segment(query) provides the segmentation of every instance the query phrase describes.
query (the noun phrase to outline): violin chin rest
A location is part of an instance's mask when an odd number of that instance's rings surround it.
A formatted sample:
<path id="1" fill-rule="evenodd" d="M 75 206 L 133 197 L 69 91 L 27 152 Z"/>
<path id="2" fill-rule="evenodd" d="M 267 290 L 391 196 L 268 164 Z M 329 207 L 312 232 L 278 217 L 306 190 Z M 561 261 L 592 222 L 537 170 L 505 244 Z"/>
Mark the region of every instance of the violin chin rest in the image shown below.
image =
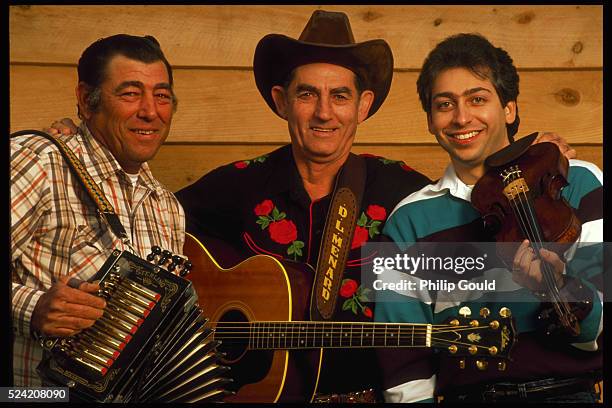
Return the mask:
<path id="1" fill-rule="evenodd" d="M 485 165 L 488 167 L 500 167 L 518 158 L 530 147 L 537 136 L 539 132 L 536 132 L 517 140 L 506 147 L 489 156 L 485 160 Z"/>

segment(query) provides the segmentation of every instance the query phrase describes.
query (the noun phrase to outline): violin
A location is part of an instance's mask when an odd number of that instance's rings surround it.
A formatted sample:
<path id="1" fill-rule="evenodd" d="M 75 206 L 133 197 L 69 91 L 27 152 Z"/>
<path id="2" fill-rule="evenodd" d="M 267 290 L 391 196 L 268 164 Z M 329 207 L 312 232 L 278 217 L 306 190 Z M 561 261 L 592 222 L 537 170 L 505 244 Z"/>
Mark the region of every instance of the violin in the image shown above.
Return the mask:
<path id="1" fill-rule="evenodd" d="M 536 132 L 512 143 L 505 148 L 489 156 L 485 161 L 487 172 L 474 186 L 471 196 L 472 205 L 478 210 L 482 217 L 486 231 L 493 236 L 497 242 L 516 243 L 499 245 L 497 251 L 500 257 L 507 265 L 511 265 L 519 245 L 524 239 L 528 239 L 536 257 L 540 259 L 543 278 L 546 290 L 541 296 L 546 301 L 539 318 L 546 324 L 548 333 L 561 331 L 576 337 L 580 334 L 579 311 L 560 296 L 560 291 L 552 266 L 540 257 L 540 247 L 556 252 L 563 260 L 563 254 L 577 239 L 581 232 L 581 223 L 572 207 L 561 195 L 562 189 L 568 184 L 567 178 L 569 162 L 555 144 L 546 142 L 532 144 L 538 133 Z"/>

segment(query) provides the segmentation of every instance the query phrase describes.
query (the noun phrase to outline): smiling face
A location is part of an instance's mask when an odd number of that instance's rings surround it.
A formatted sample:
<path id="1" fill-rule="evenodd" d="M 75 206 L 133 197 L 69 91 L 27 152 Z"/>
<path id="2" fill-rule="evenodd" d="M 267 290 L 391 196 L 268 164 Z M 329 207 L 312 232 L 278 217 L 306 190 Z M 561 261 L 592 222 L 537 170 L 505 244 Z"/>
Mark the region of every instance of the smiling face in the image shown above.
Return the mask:
<path id="1" fill-rule="evenodd" d="M 80 83 L 77 88 L 77 94 L 80 109 L 93 136 L 110 150 L 121 166 L 126 172 L 134 174 L 139 172 L 141 164 L 152 159 L 168 135 L 173 113 L 173 96 L 166 67 L 161 60 L 149 64 L 118 55 L 108 62 L 105 72 L 105 78 L 100 87 L 101 92 L 99 108 L 95 111 L 90 110 L 85 99 L 92 89 L 84 83 Z"/>
<path id="2" fill-rule="evenodd" d="M 287 89 L 279 86 L 272 87 L 272 95 L 280 115 L 287 119 L 294 152 L 295 160 L 319 163 L 344 162 L 350 151 L 358 124 L 365 120 L 374 96 L 373 92 L 368 90 L 358 93 L 355 83 L 355 74 L 350 70 L 340 66 L 324 63 L 314 63 L 301 66 L 295 69 L 293 78 Z"/>
<path id="3" fill-rule="evenodd" d="M 467 184 L 473 184 L 485 173 L 484 160 L 491 154 L 496 152 L 509 144 L 506 125 L 514 121 L 516 114 L 516 103 L 512 101 L 503 106 L 495 88 L 489 79 L 479 77 L 466 68 L 452 68 L 443 71 L 436 77 L 432 90 L 431 114 L 427 116 L 429 131 L 435 136 L 438 142 L 449 154 L 459 177 Z"/>

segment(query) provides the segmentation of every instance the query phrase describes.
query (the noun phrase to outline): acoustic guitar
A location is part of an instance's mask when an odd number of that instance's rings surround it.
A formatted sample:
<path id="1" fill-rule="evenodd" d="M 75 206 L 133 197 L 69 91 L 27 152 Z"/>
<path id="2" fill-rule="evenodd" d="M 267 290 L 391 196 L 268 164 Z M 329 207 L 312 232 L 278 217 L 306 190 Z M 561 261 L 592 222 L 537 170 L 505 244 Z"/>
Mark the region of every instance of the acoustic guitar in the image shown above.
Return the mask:
<path id="1" fill-rule="evenodd" d="M 308 321 L 309 299 L 314 272 L 309 265 L 279 260 L 271 256 L 259 255 L 249 258 L 229 269 L 222 268 L 205 247 L 194 236 L 187 234 L 184 253 L 194 265 L 187 279 L 191 280 L 198 295 L 200 306 L 210 318 L 209 324 L 215 330 L 214 339 L 222 341 L 217 350 L 223 353 L 222 364 L 231 367 L 230 374 L 233 380 L 229 387 L 234 394 L 224 399 L 229 402 L 304 402 L 313 400 L 324 359 L 324 350 L 337 348 L 428 347 L 444 350 L 462 359 L 506 359 L 515 339 L 515 332 L 509 310 L 502 308 L 498 317 L 494 317 L 488 310 L 481 310 L 479 318 L 469 318 L 470 310 L 462 309 L 459 316 L 442 325 L 425 324 L 313 321 Z"/>

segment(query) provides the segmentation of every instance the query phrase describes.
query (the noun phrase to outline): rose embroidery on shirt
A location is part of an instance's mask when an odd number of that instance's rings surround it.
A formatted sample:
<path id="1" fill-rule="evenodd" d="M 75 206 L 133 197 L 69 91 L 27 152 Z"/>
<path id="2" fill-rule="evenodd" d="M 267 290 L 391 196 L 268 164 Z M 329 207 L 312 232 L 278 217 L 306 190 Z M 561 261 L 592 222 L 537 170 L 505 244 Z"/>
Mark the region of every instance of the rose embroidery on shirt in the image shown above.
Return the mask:
<path id="1" fill-rule="evenodd" d="M 268 156 L 268 154 L 267 154 L 248 160 L 244 160 L 238 161 L 234 163 L 234 166 L 239 169 L 243 169 L 247 167 L 252 163 L 263 163 L 266 159 Z"/>
<path id="2" fill-rule="evenodd" d="M 271 200 L 267 199 L 256 205 L 253 212 L 258 216 L 256 223 L 260 226 L 262 230 L 267 228 L 271 239 L 276 243 L 284 245 L 290 244 L 286 253 L 296 261 L 298 256 L 302 256 L 302 249 L 305 244 L 301 241 L 297 240 L 297 229 L 294 222 L 286 219 L 286 214 L 278 210 Z"/>
<path id="3" fill-rule="evenodd" d="M 387 215 L 386 209 L 384 207 L 373 204 L 368 206 L 365 212 L 363 212 L 357 222 L 351 246 L 351 249 L 360 248 L 370 238 L 372 238 L 380 233 L 379 227 L 385 219 Z"/>
<path id="4" fill-rule="evenodd" d="M 343 302 L 342 310 L 345 311 L 350 309 L 354 314 L 358 314 L 358 307 L 364 316 L 371 318 L 372 316 L 372 311 L 369 307 L 361 304 L 370 301 L 367 295 L 370 289 L 362 287 L 354 279 L 343 279 L 339 293 L 341 297 L 348 298 Z"/>

